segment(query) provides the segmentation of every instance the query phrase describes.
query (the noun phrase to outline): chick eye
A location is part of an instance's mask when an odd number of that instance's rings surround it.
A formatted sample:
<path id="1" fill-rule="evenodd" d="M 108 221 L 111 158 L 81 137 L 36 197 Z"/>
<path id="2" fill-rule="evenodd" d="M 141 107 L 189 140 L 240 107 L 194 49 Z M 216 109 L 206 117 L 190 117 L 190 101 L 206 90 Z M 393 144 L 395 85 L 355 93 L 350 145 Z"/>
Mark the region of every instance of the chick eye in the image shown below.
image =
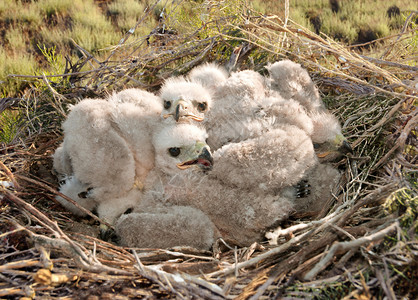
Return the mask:
<path id="1" fill-rule="evenodd" d="M 314 150 L 315 149 L 319 149 L 320 147 L 320 145 L 316 143 L 313 143 Z"/>
<path id="2" fill-rule="evenodd" d="M 205 102 L 201 102 L 200 104 L 199 102 L 197 108 L 199 112 L 204 112 L 207 108 L 207 103 Z"/>
<path id="3" fill-rule="evenodd" d="M 169 109 L 171 106 L 171 101 L 166 101 L 168 100 L 164 101 L 164 107 L 165 109 Z"/>
<path id="4" fill-rule="evenodd" d="M 171 156 L 173 157 L 177 157 L 180 153 L 180 148 L 174 147 L 168 149 Z"/>

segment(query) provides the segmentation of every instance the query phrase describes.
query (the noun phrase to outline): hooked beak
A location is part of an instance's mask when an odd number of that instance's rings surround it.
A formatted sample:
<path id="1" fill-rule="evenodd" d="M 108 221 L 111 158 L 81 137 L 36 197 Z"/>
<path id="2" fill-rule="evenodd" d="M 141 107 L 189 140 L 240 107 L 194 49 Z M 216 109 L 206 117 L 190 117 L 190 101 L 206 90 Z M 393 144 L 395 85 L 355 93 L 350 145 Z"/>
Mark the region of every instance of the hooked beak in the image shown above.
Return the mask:
<path id="1" fill-rule="evenodd" d="M 212 169 L 213 165 L 213 158 L 208 148 L 206 146 L 202 151 L 200 155 L 198 157 L 198 164 L 201 169 L 206 171 L 210 171 Z"/>
<path id="2" fill-rule="evenodd" d="M 180 99 L 177 103 L 175 107 L 174 118 L 177 123 L 181 117 L 190 118 L 194 120 L 199 122 L 203 121 L 204 118 L 195 114 L 191 110 L 193 106 L 192 104 L 187 102 L 187 101 Z"/>
<path id="3" fill-rule="evenodd" d="M 185 108 L 184 108 L 183 104 L 179 102 L 175 108 L 174 118 L 176 122 L 178 122 L 180 117 L 180 113 L 184 111 Z"/>
<path id="4" fill-rule="evenodd" d="M 199 142 L 197 142 L 194 148 L 194 149 L 190 152 L 195 154 L 191 157 L 187 160 L 183 162 L 177 164 L 177 167 L 182 170 L 189 168 L 193 166 L 197 166 L 201 169 L 205 171 L 209 171 L 212 169 L 213 165 L 213 158 L 209 148 L 206 144 Z"/>
<path id="5" fill-rule="evenodd" d="M 353 154 L 353 149 L 349 143 L 343 135 L 337 135 L 333 142 L 328 142 L 321 144 L 314 144 L 315 152 L 318 158 L 329 161 L 333 161 L 347 155 L 348 153 Z"/>
<path id="6" fill-rule="evenodd" d="M 342 144 L 338 149 L 339 152 L 343 154 L 347 154 L 348 153 L 353 154 L 353 150 L 351 146 L 348 142 L 349 141 L 345 140 L 342 143 Z"/>

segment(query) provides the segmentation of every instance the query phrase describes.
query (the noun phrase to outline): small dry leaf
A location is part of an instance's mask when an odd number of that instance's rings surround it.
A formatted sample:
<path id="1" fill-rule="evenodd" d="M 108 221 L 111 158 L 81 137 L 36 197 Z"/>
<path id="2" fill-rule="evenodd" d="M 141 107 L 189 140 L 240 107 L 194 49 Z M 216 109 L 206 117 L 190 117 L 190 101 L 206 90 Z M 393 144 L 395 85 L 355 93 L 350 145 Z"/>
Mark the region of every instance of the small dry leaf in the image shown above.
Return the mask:
<path id="1" fill-rule="evenodd" d="M 34 279 L 36 283 L 44 285 L 54 285 L 52 286 L 59 285 L 65 283 L 69 281 L 73 281 L 77 279 L 77 275 L 58 274 L 54 274 L 48 269 L 41 269 L 37 271 L 38 272 L 34 275 Z"/>

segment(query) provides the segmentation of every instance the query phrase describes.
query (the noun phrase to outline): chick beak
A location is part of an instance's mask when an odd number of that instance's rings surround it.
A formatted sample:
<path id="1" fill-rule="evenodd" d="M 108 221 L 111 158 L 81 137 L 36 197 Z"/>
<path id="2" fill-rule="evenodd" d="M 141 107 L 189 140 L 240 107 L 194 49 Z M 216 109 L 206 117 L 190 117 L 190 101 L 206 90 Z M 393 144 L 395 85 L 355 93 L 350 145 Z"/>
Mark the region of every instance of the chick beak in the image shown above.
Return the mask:
<path id="1" fill-rule="evenodd" d="M 191 109 L 194 106 L 184 100 L 179 100 L 175 108 L 174 117 L 174 118 L 177 123 L 179 121 L 181 117 L 190 118 L 194 120 L 199 122 L 203 121 L 204 118 L 201 116 L 199 116 L 192 112 Z"/>
<path id="2" fill-rule="evenodd" d="M 182 100 L 179 100 L 175 108 L 174 117 L 175 121 L 178 122 L 180 118 L 188 115 L 189 105 L 186 101 Z"/>
<path id="3" fill-rule="evenodd" d="M 342 144 L 338 149 L 339 152 L 343 154 L 347 154 L 348 153 L 353 154 L 353 150 L 351 146 L 348 142 L 349 141 L 344 140 L 342 143 Z"/>
<path id="4" fill-rule="evenodd" d="M 175 109 L 175 111 L 174 118 L 176 122 L 178 122 L 180 117 L 180 108 L 183 106 L 180 104 L 178 104 Z"/>
<path id="5" fill-rule="evenodd" d="M 198 156 L 197 163 L 202 170 L 206 171 L 210 171 L 213 167 L 213 158 L 210 152 L 207 147 L 204 147 L 202 150 L 201 154 Z"/>
<path id="6" fill-rule="evenodd" d="M 189 168 L 193 166 L 199 166 L 202 170 L 206 171 L 210 171 L 212 169 L 213 165 L 213 158 L 208 147 L 209 146 L 201 146 L 201 143 L 197 143 L 197 145 L 196 146 L 200 148 L 199 152 L 197 156 L 192 157 L 192 159 L 177 164 L 177 167 L 182 170 Z"/>
<path id="7" fill-rule="evenodd" d="M 328 156 L 331 152 L 329 151 L 325 151 L 327 152 L 320 152 L 316 153 L 317 157 L 320 158 L 324 158 Z"/>

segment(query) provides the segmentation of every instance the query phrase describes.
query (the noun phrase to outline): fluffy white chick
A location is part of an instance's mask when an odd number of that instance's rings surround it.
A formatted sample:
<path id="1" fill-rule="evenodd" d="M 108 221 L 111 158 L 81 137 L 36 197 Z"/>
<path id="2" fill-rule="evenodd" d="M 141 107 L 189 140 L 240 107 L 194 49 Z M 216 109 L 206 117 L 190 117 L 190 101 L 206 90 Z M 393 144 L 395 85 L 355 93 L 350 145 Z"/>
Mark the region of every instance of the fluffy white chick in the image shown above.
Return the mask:
<path id="1" fill-rule="evenodd" d="M 269 89 L 273 91 L 279 92 L 282 97 L 286 99 L 292 99 L 301 103 L 306 109 L 309 112 L 325 110 L 325 107 L 320 97 L 319 92 L 306 69 L 303 68 L 300 64 L 287 60 L 283 60 L 274 63 L 266 67 L 270 75 L 267 79 Z"/>
<path id="2" fill-rule="evenodd" d="M 226 185 L 243 189 L 261 190 L 265 191 L 274 192 L 284 187 L 295 185 L 304 177 L 307 170 L 317 163 L 317 160 L 311 139 L 304 131 L 297 127 L 292 125 L 281 125 L 259 136 L 239 142 L 230 143 L 222 147 L 214 152 L 214 161 L 216 162 L 210 176 L 215 177 Z"/>
<path id="3" fill-rule="evenodd" d="M 245 188 L 227 184 L 211 171 L 206 174 L 194 172 L 179 172 L 180 169 L 198 164 L 204 169 L 211 169 L 211 161 L 209 148 L 204 142 L 207 136 L 202 133 L 199 139 L 199 129 L 191 124 L 180 124 L 173 130 L 163 131 L 155 135 L 156 155 L 156 167 L 149 177 L 150 182 L 145 185 L 153 188 L 145 191 L 144 197 L 131 213 L 122 215 L 116 224 L 116 232 L 120 236 L 122 244 L 132 247 L 158 247 L 191 246 L 208 250 L 216 238 L 220 236 L 233 243 L 240 245 L 249 245 L 256 241 L 262 241 L 266 229 L 287 218 L 294 209 L 294 202 L 297 198 L 297 190 L 292 186 L 277 186 L 275 190 L 259 189 L 252 189 L 250 185 Z M 314 157 L 312 143 L 301 146 L 301 151 L 289 152 L 286 158 L 293 157 L 286 165 L 295 164 L 287 172 L 301 172 L 297 168 L 307 168 L 297 161 Z M 235 157 L 221 155 L 222 159 L 233 161 L 223 171 L 240 175 L 240 171 L 248 167 L 240 162 L 234 164 Z M 188 126 L 187 136 L 173 139 L 182 129 L 179 125 Z M 243 143 L 237 153 L 251 152 L 251 145 Z M 285 139 L 278 140 L 270 139 L 273 144 L 265 146 L 274 151 L 274 147 L 280 145 Z M 273 153 L 271 157 L 264 157 L 265 161 L 270 160 L 270 164 L 275 165 L 275 158 Z M 173 155 L 178 154 L 179 159 L 174 159 Z M 258 168 L 252 168 L 253 172 L 265 166 Z M 182 153 L 187 154 L 184 158 L 181 158 Z M 216 170 L 216 162 L 212 170 Z M 294 175 L 288 174 L 283 177 Z M 253 141 L 255 145 L 259 142 Z"/>
<path id="4" fill-rule="evenodd" d="M 213 106 L 205 121 L 209 134 L 208 144 L 215 150 L 214 157 L 216 163 L 211 174 L 224 183 L 231 186 L 269 191 L 298 184 L 301 179 L 308 181 L 314 193 L 308 195 L 298 194 L 307 198 L 296 203 L 311 201 L 316 204 L 321 203 L 320 191 L 329 196 L 329 189 L 322 189 L 317 178 L 326 178 L 327 183 L 334 182 L 334 179 L 339 178 L 339 172 L 329 165 L 322 174 L 318 173 L 313 174 L 313 170 L 322 170 L 323 166 L 319 167 L 318 159 L 313 155 L 312 148 L 313 140 L 317 154 L 320 158 L 329 158 L 331 152 L 336 152 L 347 145 L 341 133 L 340 125 L 334 116 L 326 111 L 315 86 L 306 71 L 292 62 L 278 63 L 291 71 L 284 71 L 285 76 L 277 83 L 285 86 L 285 93 L 273 93 L 266 89 L 264 78 L 256 72 L 237 72 L 232 75 L 233 79 L 219 80 L 209 80 L 210 83 L 217 82 L 216 86 L 212 86 Z M 210 70 L 216 75 L 218 71 L 216 66 L 197 67 L 198 75 L 201 67 L 203 78 L 210 78 Z M 240 80 L 240 78 L 248 78 L 250 74 L 254 80 Z M 267 79 L 267 84 L 275 83 L 274 79 Z M 271 66 L 274 73 L 277 64 Z M 199 76 L 193 74 L 192 79 Z"/>
<path id="5" fill-rule="evenodd" d="M 342 133 L 341 127 L 337 118 L 328 111 L 320 97 L 318 90 L 308 73 L 301 65 L 289 60 L 283 60 L 272 64 L 267 67 L 270 75 L 267 80 L 271 95 L 279 95 L 285 99 L 291 99 L 300 103 L 304 108 L 311 119 L 313 124 L 313 131 L 311 135 L 312 140 L 317 148 L 318 157 L 323 161 L 331 161 L 353 150 L 347 140 Z"/>
<path id="6" fill-rule="evenodd" d="M 246 188 L 253 188 L 274 189 L 295 184 L 304 176 L 304 172 L 316 162 L 310 137 L 313 131 L 312 121 L 302 106 L 296 101 L 283 99 L 280 95 L 266 97 L 266 90 L 263 77 L 258 73 L 248 70 L 234 73 L 227 79 L 214 80 L 221 69 L 215 65 L 211 64 L 193 69 L 189 75 L 192 80 L 200 80 L 204 82 L 201 78 L 211 78 L 208 84 L 217 83 L 211 90 L 214 104 L 206 117 L 204 122 L 209 134 L 208 143 L 215 152 L 214 155 L 217 163 L 211 173 L 226 184 L 237 187 Z"/>
<path id="7" fill-rule="evenodd" d="M 335 131 L 333 127 L 323 131 L 326 135 L 322 137 L 316 133 L 322 140 L 321 149 L 315 149 L 312 140 L 314 130 L 318 128 L 302 106 L 296 101 L 284 99 L 276 95 L 264 99 L 251 121 L 244 125 L 254 136 L 244 135 L 245 139 L 239 141 L 243 136 L 239 129 L 241 123 L 237 120 L 234 128 L 230 123 L 223 122 L 224 133 L 231 134 L 229 138 L 234 142 L 227 142 L 220 148 L 214 152 L 214 167 L 210 174 L 225 185 L 238 188 L 269 193 L 279 192 L 284 189 L 293 191 L 296 195 L 291 202 L 298 213 L 311 209 L 316 210 L 324 201 L 332 196 L 331 191 L 340 177 L 339 171 L 330 165 L 320 164 L 318 157 L 322 151 L 328 153 L 333 150 L 333 146 L 328 143 Z M 307 193 L 303 191 L 304 185 L 308 185 Z M 250 130 L 255 123 L 257 130 Z M 325 117 L 330 115 L 325 113 Z"/>
<path id="8" fill-rule="evenodd" d="M 115 98 L 111 101 L 86 99 L 74 106 L 63 124 L 64 138 L 62 145 L 54 155 L 54 167 L 66 171 L 65 175 L 69 178 L 61 188 L 62 192 L 88 209 L 95 207 L 100 218 L 112 224 L 118 216 L 135 203 L 135 196 L 142 188 L 148 173 L 154 166 L 154 158 L 150 132 L 153 124 L 159 120 L 161 111 L 161 101 L 158 101 L 157 97 L 150 94 L 154 109 L 145 110 L 140 106 L 128 101 L 116 102 Z M 76 213 L 80 213 L 77 209 L 63 199 L 57 199 Z M 71 168 L 62 168 L 62 160 L 70 163 Z M 80 190 L 80 186 L 87 189 Z M 89 200 L 92 204 L 86 204 Z"/>
<path id="9" fill-rule="evenodd" d="M 191 81 L 200 83 L 210 91 L 213 90 L 227 80 L 229 76 L 228 72 L 220 66 L 214 63 L 206 63 L 201 65 L 194 68 L 189 72 L 188 77 Z"/>
<path id="10" fill-rule="evenodd" d="M 174 203 L 169 204 L 166 195 L 166 188 L 171 179 L 181 177 L 186 173 L 190 175 L 199 173 L 199 170 L 210 170 L 213 162 L 209 147 L 204 143 L 207 136 L 205 131 L 193 124 L 182 123 L 162 127 L 153 134 L 153 144 L 155 148 L 155 167 L 147 179 L 144 189 L 144 199 L 134 208 L 134 212 L 122 215 L 116 223 L 116 232 L 122 244 L 131 247 L 144 247 L 163 248 L 177 246 L 190 246 L 198 248 L 209 249 L 218 234 L 215 227 L 206 214 L 190 205 L 178 205 Z"/>

